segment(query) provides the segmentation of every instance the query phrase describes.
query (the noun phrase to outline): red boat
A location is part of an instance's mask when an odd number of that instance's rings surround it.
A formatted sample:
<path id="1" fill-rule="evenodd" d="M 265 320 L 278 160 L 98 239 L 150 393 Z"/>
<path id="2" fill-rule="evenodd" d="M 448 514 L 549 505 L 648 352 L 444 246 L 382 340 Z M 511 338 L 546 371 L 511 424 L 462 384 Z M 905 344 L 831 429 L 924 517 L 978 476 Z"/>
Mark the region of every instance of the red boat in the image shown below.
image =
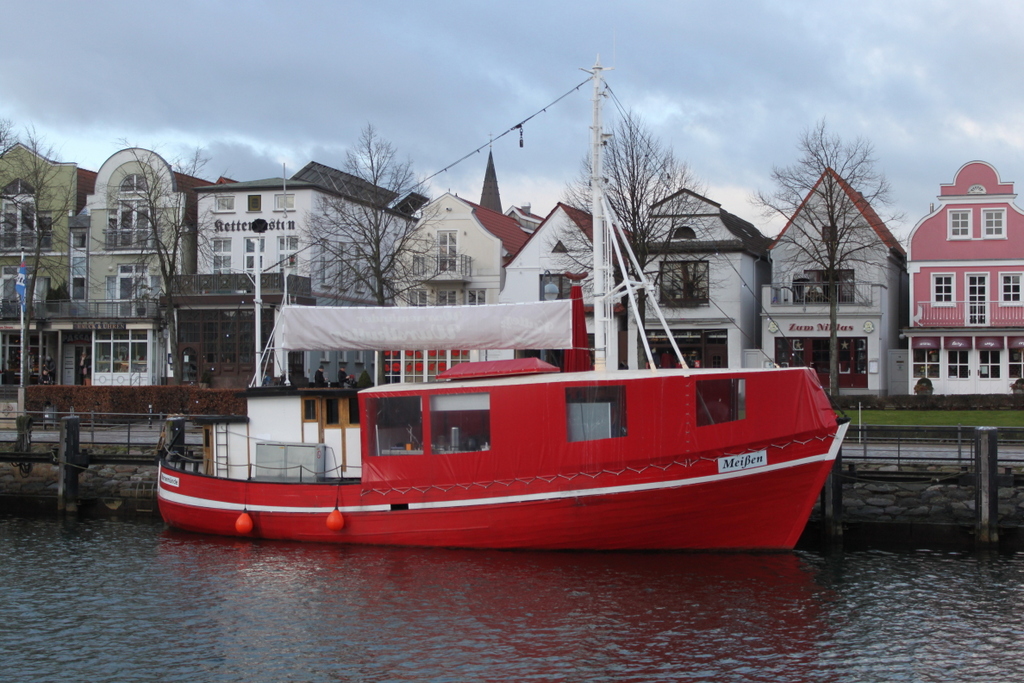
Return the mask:
<path id="1" fill-rule="evenodd" d="M 347 543 L 485 548 L 577 549 L 789 549 L 796 543 L 838 450 L 846 425 L 839 424 L 816 378 L 808 369 L 627 371 L 493 376 L 500 363 L 482 363 L 484 378 L 447 383 L 384 386 L 359 392 L 357 413 L 354 390 L 249 389 L 250 419 L 208 423 L 203 457 L 161 463 L 158 494 L 161 514 L 170 526 L 191 531 L 258 538 Z M 269 417 L 298 424 L 317 437 L 306 464 L 301 453 L 282 457 L 280 445 L 260 441 L 259 427 Z M 458 365 L 468 374 L 476 363 Z"/>
<path id="2" fill-rule="evenodd" d="M 632 302 L 637 284 L 628 279 L 608 288 L 612 272 L 606 241 L 615 253 L 619 272 L 628 272 L 624 241 L 609 220 L 602 189 L 600 100 L 601 66 L 594 65 L 595 117 L 592 133 L 594 371 L 557 373 L 557 368 L 530 359 L 460 364 L 437 376 L 450 382 L 386 385 L 357 392 L 341 389 L 251 388 L 247 393 L 248 417 L 216 419 L 206 424 L 202 456 L 171 451 L 159 469 L 158 501 L 163 518 L 175 528 L 219 535 L 324 542 L 479 548 L 580 549 L 787 549 L 795 546 L 845 434 L 812 370 L 803 368 L 748 370 L 606 370 L 609 342 L 617 333 L 611 305 L 625 294 Z M 281 349 L 579 349 L 586 337 L 581 304 L 571 314 L 567 301 L 492 306 L 323 309 L 284 307 L 278 321 Z M 655 296 L 647 301 L 664 324 Z M 667 334 L 680 362 L 682 357 L 671 334 Z M 577 360 L 589 366 L 589 349 Z M 644 338 L 649 365 L 655 365 Z"/>

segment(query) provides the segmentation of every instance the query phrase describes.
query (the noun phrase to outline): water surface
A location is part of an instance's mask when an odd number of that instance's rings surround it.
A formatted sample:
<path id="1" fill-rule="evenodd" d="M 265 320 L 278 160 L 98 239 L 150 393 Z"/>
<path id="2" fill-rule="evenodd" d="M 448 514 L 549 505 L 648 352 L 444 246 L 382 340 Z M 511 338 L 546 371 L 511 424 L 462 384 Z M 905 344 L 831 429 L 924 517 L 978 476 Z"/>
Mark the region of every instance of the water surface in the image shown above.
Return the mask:
<path id="1" fill-rule="evenodd" d="M 227 540 L 172 532 L 148 522 L 0 517 L 0 661 L 4 680 L 61 681 L 1019 681 L 1024 654 L 1024 558 L 925 552 L 858 552 L 826 557 L 814 554 L 537 553 L 353 547 Z"/>

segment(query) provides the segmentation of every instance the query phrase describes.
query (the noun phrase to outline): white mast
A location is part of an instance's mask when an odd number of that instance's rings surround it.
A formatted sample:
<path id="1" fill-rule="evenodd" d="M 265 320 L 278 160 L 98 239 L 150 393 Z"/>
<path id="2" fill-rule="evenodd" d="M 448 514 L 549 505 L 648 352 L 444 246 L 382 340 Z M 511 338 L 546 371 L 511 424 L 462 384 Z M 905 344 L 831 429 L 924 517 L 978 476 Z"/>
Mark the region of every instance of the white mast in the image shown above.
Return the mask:
<path id="1" fill-rule="evenodd" d="M 607 284 L 610 279 L 610 263 L 605 245 L 606 233 L 606 220 L 603 207 L 603 165 L 602 156 L 604 137 L 602 119 L 603 69 L 598 58 L 593 68 L 590 72 L 593 77 L 593 106 L 591 176 L 591 205 L 593 221 L 593 240 L 594 262 L 593 292 L 595 323 L 595 353 L 594 370 L 605 371 L 607 367 L 608 338 L 613 332 L 611 325 L 613 321 L 610 311 L 610 300 L 607 294 Z"/>

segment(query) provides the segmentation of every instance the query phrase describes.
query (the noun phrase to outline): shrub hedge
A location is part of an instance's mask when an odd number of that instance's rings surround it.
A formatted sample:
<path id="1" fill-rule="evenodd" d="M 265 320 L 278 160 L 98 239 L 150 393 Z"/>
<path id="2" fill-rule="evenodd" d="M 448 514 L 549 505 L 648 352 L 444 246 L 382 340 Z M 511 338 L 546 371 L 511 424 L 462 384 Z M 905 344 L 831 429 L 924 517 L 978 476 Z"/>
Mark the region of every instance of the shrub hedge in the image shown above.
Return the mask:
<path id="1" fill-rule="evenodd" d="M 245 415 L 246 403 L 237 389 L 210 389 L 193 386 L 149 386 L 121 387 L 62 385 L 33 385 L 26 388 L 26 407 L 29 412 L 42 412 L 48 402 L 59 413 L 66 413 L 72 410 L 79 413 L 116 414 L 147 414 L 151 405 L 153 414 L 216 415 Z"/>
<path id="2" fill-rule="evenodd" d="M 1024 395 L 1009 394 L 957 395 L 922 395 L 901 395 L 885 396 L 863 395 L 843 395 L 833 398 L 834 403 L 845 410 L 856 410 L 859 404 L 864 410 L 873 409 L 881 410 L 888 409 L 934 410 L 981 410 L 1024 409 Z"/>

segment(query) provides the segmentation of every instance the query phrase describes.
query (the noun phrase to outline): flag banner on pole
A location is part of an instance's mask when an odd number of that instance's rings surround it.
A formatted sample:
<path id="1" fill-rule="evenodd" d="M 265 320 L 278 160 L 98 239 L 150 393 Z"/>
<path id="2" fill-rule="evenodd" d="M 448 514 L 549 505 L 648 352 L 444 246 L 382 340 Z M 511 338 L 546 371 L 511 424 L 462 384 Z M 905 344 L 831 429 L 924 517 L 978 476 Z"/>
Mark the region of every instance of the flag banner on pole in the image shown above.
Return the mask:
<path id="1" fill-rule="evenodd" d="M 22 311 L 25 311 L 26 303 L 26 293 L 27 271 L 26 266 L 23 260 L 18 270 L 15 286 L 16 292 L 20 300 Z"/>

